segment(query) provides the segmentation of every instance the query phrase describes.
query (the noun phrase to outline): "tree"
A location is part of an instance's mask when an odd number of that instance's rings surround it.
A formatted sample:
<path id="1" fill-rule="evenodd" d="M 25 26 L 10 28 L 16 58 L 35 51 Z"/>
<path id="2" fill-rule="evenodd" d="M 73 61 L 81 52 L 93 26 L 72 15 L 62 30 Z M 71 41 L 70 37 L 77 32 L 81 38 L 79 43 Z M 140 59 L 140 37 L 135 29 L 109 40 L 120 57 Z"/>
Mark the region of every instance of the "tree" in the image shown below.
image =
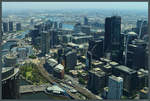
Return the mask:
<path id="1" fill-rule="evenodd" d="M 29 58 L 34 59 L 36 59 L 36 56 L 35 55 L 31 55 L 30 57 L 29 55 Z"/>
<path id="2" fill-rule="evenodd" d="M 79 83 L 84 85 L 85 84 L 86 84 L 84 79 L 81 77 L 79 77 Z"/>

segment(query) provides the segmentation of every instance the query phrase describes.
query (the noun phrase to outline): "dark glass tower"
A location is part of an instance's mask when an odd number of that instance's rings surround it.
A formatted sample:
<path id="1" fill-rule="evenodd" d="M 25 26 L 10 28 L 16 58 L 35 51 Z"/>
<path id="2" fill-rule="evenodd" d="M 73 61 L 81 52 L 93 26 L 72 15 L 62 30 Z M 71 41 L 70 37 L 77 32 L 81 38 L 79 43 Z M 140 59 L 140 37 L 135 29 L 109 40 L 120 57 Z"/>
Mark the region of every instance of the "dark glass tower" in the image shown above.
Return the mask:
<path id="1" fill-rule="evenodd" d="M 8 32 L 8 23 L 7 22 L 3 22 L 3 32 Z"/>
<path id="2" fill-rule="evenodd" d="M 105 52 L 108 51 L 111 53 L 111 60 L 121 63 L 123 56 L 123 35 L 121 33 L 121 17 L 119 16 L 111 16 L 113 17 L 109 17 L 105 19 L 105 42 L 104 40 L 105 49 L 104 47 Z"/>
<path id="3" fill-rule="evenodd" d="M 11 22 L 13 21 L 9 22 L 9 32 L 12 32 L 13 30 L 13 22 Z"/>
<path id="4" fill-rule="evenodd" d="M 21 23 L 16 23 L 16 31 L 20 31 L 21 29 Z"/>
<path id="5" fill-rule="evenodd" d="M 84 25 L 88 25 L 88 18 L 86 17 L 84 17 Z"/>

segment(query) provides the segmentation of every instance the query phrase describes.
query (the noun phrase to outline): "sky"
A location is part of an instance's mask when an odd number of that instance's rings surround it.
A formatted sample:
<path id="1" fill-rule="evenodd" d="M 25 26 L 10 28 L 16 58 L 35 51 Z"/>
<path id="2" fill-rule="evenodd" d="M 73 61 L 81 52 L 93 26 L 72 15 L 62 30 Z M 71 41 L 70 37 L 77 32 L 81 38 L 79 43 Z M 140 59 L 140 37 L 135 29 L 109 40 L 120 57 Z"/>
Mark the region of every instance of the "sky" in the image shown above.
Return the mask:
<path id="1" fill-rule="evenodd" d="M 21 9 L 68 9 L 72 8 L 70 9 L 79 8 L 94 8 L 101 9 L 99 8 L 106 9 L 127 9 L 144 10 L 148 10 L 148 2 L 2 2 L 2 9 L 4 10 Z"/>

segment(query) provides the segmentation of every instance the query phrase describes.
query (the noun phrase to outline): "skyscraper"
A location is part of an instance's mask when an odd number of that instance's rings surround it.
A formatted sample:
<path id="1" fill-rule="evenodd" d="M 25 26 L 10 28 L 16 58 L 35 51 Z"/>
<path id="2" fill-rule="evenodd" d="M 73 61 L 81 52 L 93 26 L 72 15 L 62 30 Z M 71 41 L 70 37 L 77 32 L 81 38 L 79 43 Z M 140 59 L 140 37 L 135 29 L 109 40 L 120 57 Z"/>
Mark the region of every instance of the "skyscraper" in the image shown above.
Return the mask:
<path id="1" fill-rule="evenodd" d="M 42 31 L 41 34 L 42 38 L 41 36 L 41 46 L 42 54 L 44 55 L 48 53 L 49 53 L 50 45 L 50 33 L 46 31 Z"/>
<path id="2" fill-rule="evenodd" d="M 49 34 L 50 32 L 50 48 L 52 48 L 56 45 L 58 44 L 58 39 L 57 30 L 55 29 L 50 29 Z"/>
<path id="3" fill-rule="evenodd" d="M 57 29 L 58 25 L 57 27 L 57 22 L 54 22 L 54 28 Z"/>
<path id="4" fill-rule="evenodd" d="M 21 29 L 21 23 L 16 23 L 16 31 L 20 31 Z"/>
<path id="5" fill-rule="evenodd" d="M 70 51 L 66 53 L 65 58 L 65 68 L 71 69 L 75 69 L 74 68 L 77 63 L 77 56 L 75 51 Z"/>
<path id="6" fill-rule="evenodd" d="M 91 69 L 92 56 L 92 53 L 89 51 L 87 51 L 86 58 L 86 68 L 87 70 Z"/>
<path id="7" fill-rule="evenodd" d="M 88 18 L 86 17 L 84 17 L 84 25 L 88 25 Z"/>
<path id="8" fill-rule="evenodd" d="M 8 32 L 8 23 L 7 22 L 3 22 L 3 30 L 4 34 L 6 32 Z"/>
<path id="9" fill-rule="evenodd" d="M 109 17 L 105 19 L 105 44 L 104 42 L 105 46 L 105 49 L 104 49 L 106 53 L 106 49 L 107 50 L 111 52 L 111 60 L 115 61 L 120 63 L 123 57 L 123 34 L 121 34 L 121 17 L 119 16 L 111 16 L 113 17 Z"/>
<path id="10" fill-rule="evenodd" d="M 110 99 L 120 99 L 122 95 L 123 89 L 123 79 L 121 77 L 117 77 L 112 75 L 113 76 L 109 76 L 108 87 L 109 87 L 108 90 L 108 94 L 107 98 Z"/>
<path id="11" fill-rule="evenodd" d="M 104 51 L 107 52 L 105 51 L 110 51 L 111 47 L 110 49 L 111 45 L 110 42 L 111 44 L 111 18 L 109 17 L 108 16 L 105 20 L 105 33 L 104 37 L 105 35 L 104 40 Z"/>
<path id="12" fill-rule="evenodd" d="M 62 28 L 63 24 L 61 23 L 59 23 L 59 28 Z"/>
<path id="13" fill-rule="evenodd" d="M 146 66 L 146 58 L 145 60 L 146 52 L 146 43 L 142 40 L 134 40 L 131 42 L 133 43 L 128 45 L 127 58 L 127 66 L 133 69 L 138 70 L 141 68 L 145 68 Z"/>
<path id="14" fill-rule="evenodd" d="M 103 56 L 103 40 L 97 39 L 93 39 L 95 40 L 89 40 L 89 46 L 88 50 L 91 51 L 92 55 L 93 60 L 94 59 L 98 59 Z"/>
<path id="15" fill-rule="evenodd" d="M 11 20 L 9 23 L 9 32 L 12 32 L 13 30 L 13 22 Z"/>

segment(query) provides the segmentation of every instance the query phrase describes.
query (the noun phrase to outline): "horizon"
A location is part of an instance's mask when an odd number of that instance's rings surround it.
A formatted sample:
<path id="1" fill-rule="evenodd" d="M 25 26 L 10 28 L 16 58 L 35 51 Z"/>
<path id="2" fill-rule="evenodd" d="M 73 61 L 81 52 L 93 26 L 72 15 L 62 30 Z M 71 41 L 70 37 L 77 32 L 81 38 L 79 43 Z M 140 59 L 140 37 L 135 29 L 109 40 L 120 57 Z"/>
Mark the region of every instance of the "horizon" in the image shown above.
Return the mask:
<path id="1" fill-rule="evenodd" d="M 2 11 L 15 10 L 38 10 L 36 9 L 46 10 L 50 9 L 51 10 L 70 9 L 103 9 L 110 10 L 108 9 L 117 10 L 140 10 L 144 11 L 144 10 L 148 11 L 148 2 L 2 2 Z M 117 8 L 116 6 L 117 4 Z"/>

